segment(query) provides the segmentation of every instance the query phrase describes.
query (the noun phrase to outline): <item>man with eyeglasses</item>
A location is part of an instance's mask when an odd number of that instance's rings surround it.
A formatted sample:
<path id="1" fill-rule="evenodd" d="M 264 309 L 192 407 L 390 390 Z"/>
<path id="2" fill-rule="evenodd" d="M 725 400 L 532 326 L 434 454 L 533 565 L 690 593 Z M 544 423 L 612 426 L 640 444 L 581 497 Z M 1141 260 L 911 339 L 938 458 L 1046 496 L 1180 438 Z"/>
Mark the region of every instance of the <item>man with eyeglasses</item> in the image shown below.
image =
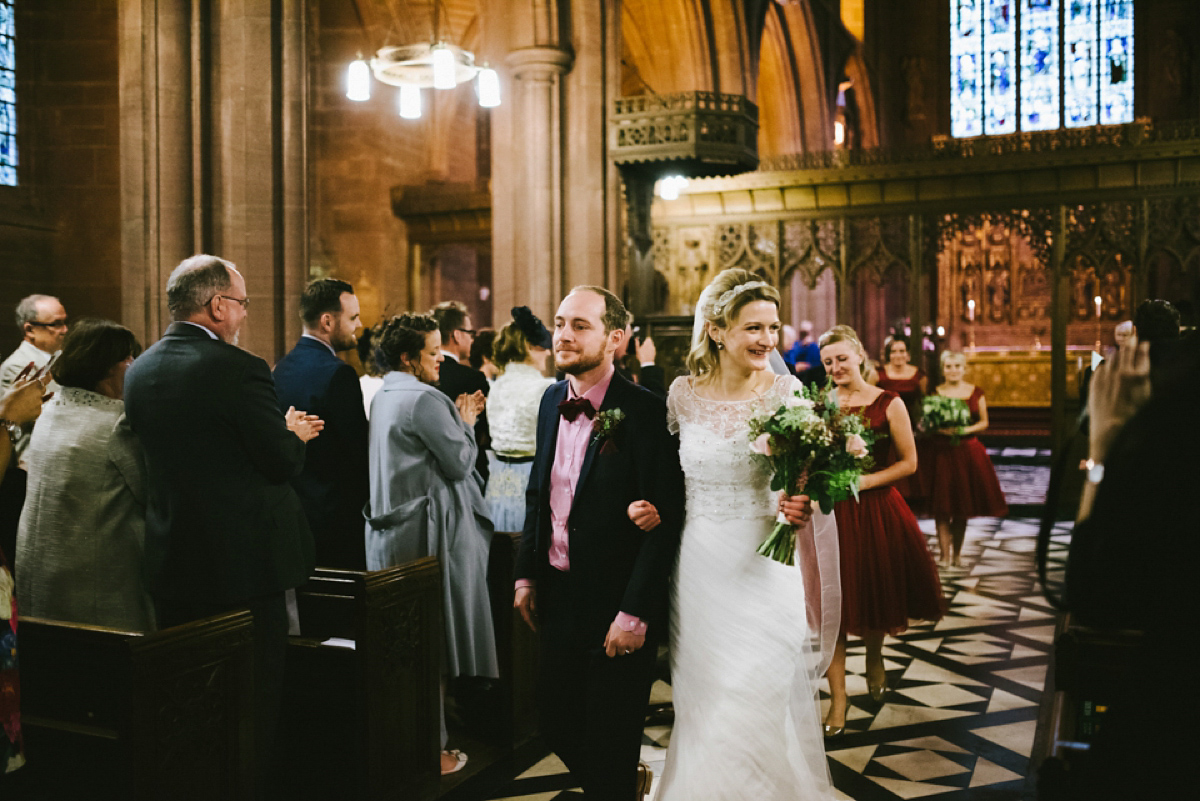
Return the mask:
<path id="1" fill-rule="evenodd" d="M 239 609 L 249 609 L 254 619 L 254 668 L 257 744 L 261 783 L 272 765 L 274 740 L 281 703 L 289 621 L 285 594 L 305 581 L 314 567 L 314 543 L 303 509 L 290 483 L 304 467 L 305 443 L 318 435 L 324 423 L 300 410 L 281 412 L 268 363 L 235 345 L 249 305 L 245 279 L 231 262 L 209 255 L 196 255 L 181 262 L 170 275 L 165 291 L 173 321 L 162 338 L 136 359 L 126 374 L 124 396 L 127 419 L 143 445 L 147 467 L 145 553 L 146 573 L 160 629 Z"/>
<path id="2" fill-rule="evenodd" d="M 441 336 L 443 361 L 441 365 L 438 388 L 454 402 L 462 394 L 481 393 L 484 397 L 488 394 L 489 386 L 483 373 L 469 366 L 470 349 L 476 334 L 466 306 L 458 301 L 444 301 L 435 306 L 431 313 L 438 324 Z M 475 427 L 476 441 L 478 448 L 476 467 L 486 485 L 489 475 L 487 459 L 487 451 L 490 446 L 490 434 L 485 411 L 478 416 Z"/>
<path id="3" fill-rule="evenodd" d="M 13 353 L 0 365 L 0 392 L 10 387 L 19 373 L 32 362 L 35 370 L 43 369 L 60 350 L 68 328 L 67 312 L 57 297 L 35 294 L 22 299 L 16 307 L 16 322 L 23 335 L 23 340 Z M 32 428 L 32 424 L 24 427 L 13 445 L 13 465 L 20 463 L 28 445 Z M 51 382 L 46 391 L 57 391 L 57 385 Z"/>

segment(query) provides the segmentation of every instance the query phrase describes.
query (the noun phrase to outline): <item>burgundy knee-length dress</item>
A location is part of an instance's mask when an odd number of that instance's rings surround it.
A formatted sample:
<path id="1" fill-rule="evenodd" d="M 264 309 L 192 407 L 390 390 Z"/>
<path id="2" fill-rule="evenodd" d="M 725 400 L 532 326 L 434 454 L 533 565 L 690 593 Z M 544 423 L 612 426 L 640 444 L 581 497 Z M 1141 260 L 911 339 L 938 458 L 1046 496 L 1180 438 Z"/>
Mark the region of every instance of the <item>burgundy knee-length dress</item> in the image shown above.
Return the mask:
<path id="1" fill-rule="evenodd" d="M 973 435 L 961 437 L 956 444 L 949 436 L 934 433 L 929 441 L 926 457 L 927 465 L 923 472 L 929 488 L 931 516 L 939 520 L 953 520 L 984 516 L 999 517 L 1007 515 L 1007 505 L 994 468 L 982 443 Z M 980 402 L 985 393 L 976 386 L 967 402 L 973 423 L 979 419 Z"/>
<path id="2" fill-rule="evenodd" d="M 938 620 L 943 616 L 946 606 L 934 562 L 915 518 L 896 488 L 891 485 L 862 491 L 858 500 L 850 499 L 836 503 L 834 510 L 839 533 L 843 603 L 843 627 L 849 633 L 858 635 L 873 631 L 895 634 L 907 629 L 910 620 Z M 897 394 L 885 390 L 875 401 L 859 409 L 876 438 L 871 450 L 878 470 L 889 466 L 892 450 L 887 408 Z"/>

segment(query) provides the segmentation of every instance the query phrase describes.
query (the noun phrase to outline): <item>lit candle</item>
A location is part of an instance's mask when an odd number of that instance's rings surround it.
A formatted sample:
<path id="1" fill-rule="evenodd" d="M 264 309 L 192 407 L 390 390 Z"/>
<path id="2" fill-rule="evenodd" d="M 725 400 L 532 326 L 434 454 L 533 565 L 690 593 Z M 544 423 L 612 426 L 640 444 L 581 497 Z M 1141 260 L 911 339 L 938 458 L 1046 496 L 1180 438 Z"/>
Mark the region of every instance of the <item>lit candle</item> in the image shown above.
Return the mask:
<path id="1" fill-rule="evenodd" d="M 973 299 L 969 299 L 967 303 L 968 321 L 973 322 L 975 314 L 975 302 Z"/>
<path id="2" fill-rule="evenodd" d="M 1094 302 L 1096 310 L 1096 316 L 1099 321 L 1101 316 L 1102 306 L 1102 297 L 1098 295 L 1094 297 Z"/>

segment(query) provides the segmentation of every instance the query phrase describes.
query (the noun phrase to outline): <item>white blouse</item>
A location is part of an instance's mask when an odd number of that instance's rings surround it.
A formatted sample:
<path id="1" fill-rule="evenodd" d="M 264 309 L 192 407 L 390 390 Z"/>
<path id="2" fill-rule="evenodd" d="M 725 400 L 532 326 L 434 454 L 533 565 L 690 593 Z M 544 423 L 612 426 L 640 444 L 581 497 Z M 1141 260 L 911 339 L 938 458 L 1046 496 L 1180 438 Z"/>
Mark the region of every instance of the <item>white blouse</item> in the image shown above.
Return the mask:
<path id="1" fill-rule="evenodd" d="M 486 407 L 493 451 L 501 456 L 522 457 L 534 455 L 536 448 L 536 430 L 539 405 L 546 389 L 554 382 L 531 365 L 514 363 L 508 365 L 491 387 Z"/>

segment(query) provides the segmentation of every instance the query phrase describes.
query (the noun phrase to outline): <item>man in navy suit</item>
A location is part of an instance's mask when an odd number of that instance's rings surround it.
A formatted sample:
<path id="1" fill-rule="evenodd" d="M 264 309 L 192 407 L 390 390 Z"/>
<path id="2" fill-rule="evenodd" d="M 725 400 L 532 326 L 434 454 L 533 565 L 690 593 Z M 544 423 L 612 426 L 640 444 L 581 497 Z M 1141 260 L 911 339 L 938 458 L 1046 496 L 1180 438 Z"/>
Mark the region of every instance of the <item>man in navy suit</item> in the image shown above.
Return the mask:
<path id="1" fill-rule="evenodd" d="M 578 287 L 558 306 L 553 337 L 555 364 L 568 377 L 547 389 L 540 405 L 536 453 L 528 487 L 525 527 L 517 559 L 515 606 L 540 636 L 539 702 L 542 734 L 593 801 L 628 801 L 635 797 L 641 739 L 659 643 L 666 641 L 669 578 L 676 560 L 684 508 L 684 489 L 676 439 L 668 430 L 664 400 L 622 378 L 614 369 L 614 354 L 625 341 L 626 312 L 618 297 L 600 287 Z"/>
<path id="2" fill-rule="evenodd" d="M 441 336 L 443 360 L 438 381 L 438 388 L 454 402 L 462 394 L 482 393 L 486 397 L 490 387 L 484 374 L 469 365 L 470 350 L 476 334 L 465 305 L 457 301 L 445 301 L 435 306 L 431 314 L 438 323 Z M 478 450 L 476 468 L 486 485 L 489 476 L 487 451 L 490 446 L 490 432 L 485 411 L 476 419 L 475 434 Z"/>
<path id="3" fill-rule="evenodd" d="M 291 481 L 300 499 L 314 537 L 318 566 L 360 570 L 366 570 L 363 513 L 369 490 L 368 449 L 368 427 L 359 380 L 355 370 L 336 354 L 355 348 L 360 325 L 358 300 L 350 283 L 332 278 L 313 280 L 300 296 L 300 314 L 305 330 L 294 349 L 276 364 L 274 376 L 281 411 L 291 407 L 305 410 L 326 422 L 321 436 L 307 443 L 303 471 Z"/>

